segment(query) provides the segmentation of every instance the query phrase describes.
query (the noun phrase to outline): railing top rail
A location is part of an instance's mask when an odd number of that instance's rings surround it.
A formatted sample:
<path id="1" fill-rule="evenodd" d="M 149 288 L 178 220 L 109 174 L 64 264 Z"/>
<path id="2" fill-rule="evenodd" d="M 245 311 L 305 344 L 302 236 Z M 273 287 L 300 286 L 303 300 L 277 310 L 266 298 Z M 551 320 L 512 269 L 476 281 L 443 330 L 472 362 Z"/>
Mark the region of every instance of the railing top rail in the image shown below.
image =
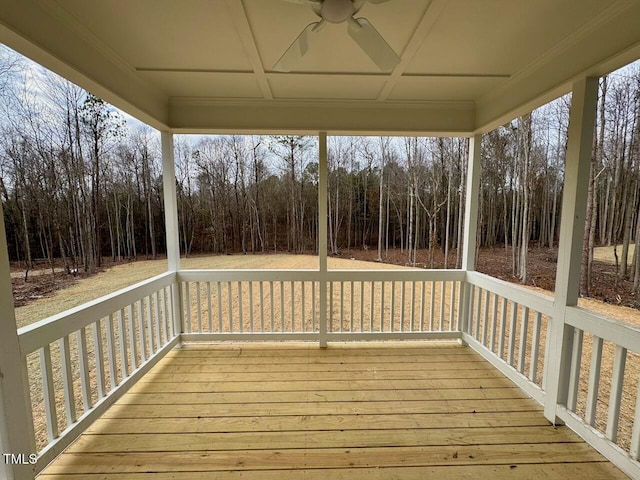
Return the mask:
<path id="1" fill-rule="evenodd" d="M 466 274 L 466 280 L 470 283 L 474 285 L 488 290 L 524 306 L 528 307 L 536 311 L 549 316 L 553 314 L 554 298 L 542 294 L 478 272 L 468 271 Z"/>
<path id="2" fill-rule="evenodd" d="M 461 270 L 387 269 L 365 270 L 329 270 L 320 277 L 321 271 L 314 269 L 299 269 L 291 270 L 277 269 L 251 270 L 245 269 L 221 270 L 210 269 L 206 270 L 181 270 L 178 274 L 178 280 L 191 282 L 204 281 L 316 281 L 320 280 L 337 281 L 463 281 L 466 274 Z"/>
<path id="3" fill-rule="evenodd" d="M 57 340 L 96 321 L 145 297 L 164 287 L 172 284 L 175 280 L 176 272 L 167 272 L 130 286 L 57 314 L 18 329 L 18 334 L 21 352 L 25 356 L 41 347 Z"/>
<path id="4" fill-rule="evenodd" d="M 567 307 L 566 314 L 566 323 L 571 325 L 585 332 L 590 333 L 606 341 L 609 341 L 624 348 L 635 353 L 640 353 L 640 328 L 634 326 L 603 315 L 585 309 L 580 307 Z"/>

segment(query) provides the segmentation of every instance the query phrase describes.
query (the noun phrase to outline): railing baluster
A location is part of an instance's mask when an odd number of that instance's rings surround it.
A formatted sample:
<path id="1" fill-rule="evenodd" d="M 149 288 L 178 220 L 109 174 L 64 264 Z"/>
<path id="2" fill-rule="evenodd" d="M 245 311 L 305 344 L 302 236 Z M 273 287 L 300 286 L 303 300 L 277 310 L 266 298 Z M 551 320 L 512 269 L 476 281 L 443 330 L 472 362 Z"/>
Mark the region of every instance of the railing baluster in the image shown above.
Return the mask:
<path id="1" fill-rule="evenodd" d="M 542 316 L 540 312 L 536 312 L 535 316 L 533 334 L 531 348 L 530 372 L 529 375 L 530 380 L 534 383 L 537 383 L 538 366 L 539 356 L 540 330 L 541 332 L 541 316 Z"/>
<path id="2" fill-rule="evenodd" d="M 606 437 L 614 443 L 617 441 L 617 435 L 620 413 L 620 409 L 627 353 L 627 349 L 617 345 L 615 350 L 615 354 L 612 374 L 608 416 L 606 430 Z"/>
<path id="3" fill-rule="evenodd" d="M 373 328 L 374 312 L 374 304 L 375 286 L 375 282 L 371 281 L 372 282 L 368 282 L 370 287 L 370 309 L 369 328 L 369 332 L 373 332 L 374 326 Z"/>
<path id="4" fill-rule="evenodd" d="M 385 295 L 385 281 L 381 281 L 381 297 L 380 318 L 380 331 L 383 332 L 385 331 L 384 326 L 384 317 Z"/>
<path id="5" fill-rule="evenodd" d="M 497 317 L 498 295 L 494 293 L 492 295 L 492 308 L 491 331 L 490 344 L 489 349 L 493 352 L 495 352 L 496 341 L 497 331 L 496 333 L 497 325 Z"/>
<path id="6" fill-rule="evenodd" d="M 445 311 L 445 283 L 444 281 L 440 281 L 440 288 L 441 286 L 440 293 L 440 331 L 444 331 Z"/>
<path id="7" fill-rule="evenodd" d="M 213 332 L 213 321 L 212 302 L 212 298 L 211 283 L 209 280 L 207 283 L 207 299 L 208 317 L 208 321 L 209 333 Z"/>
<path id="8" fill-rule="evenodd" d="M 640 454 L 640 382 L 636 394 L 636 399 L 635 412 L 631 438 L 630 453 L 631 458 L 635 460 L 639 460 Z"/>
<path id="9" fill-rule="evenodd" d="M 415 285 L 416 285 L 415 281 L 411 281 L 410 283 L 411 287 L 410 309 L 410 323 L 409 328 L 410 328 L 409 332 L 414 332 L 414 320 L 415 292 Z"/>
<path id="10" fill-rule="evenodd" d="M 169 307 L 167 298 L 168 296 L 166 290 L 163 288 L 159 290 L 160 300 L 160 305 L 162 305 L 162 331 L 163 345 L 169 343 L 169 331 L 168 327 L 169 323 Z"/>
<path id="11" fill-rule="evenodd" d="M 273 334 L 274 331 L 275 314 L 274 311 L 274 290 L 273 281 L 269 281 L 270 293 L 270 316 L 271 322 L 270 329 Z"/>
<path id="12" fill-rule="evenodd" d="M 238 301 L 239 329 L 239 333 L 243 333 L 244 318 L 243 311 L 243 300 L 242 281 L 238 281 Z"/>
<path id="13" fill-rule="evenodd" d="M 400 332 L 404 332 L 405 310 L 405 281 L 401 281 L 400 283 L 401 287 L 401 292 L 400 313 Z"/>
<path id="14" fill-rule="evenodd" d="M 121 374 L 123 381 L 128 375 L 128 358 L 126 342 L 126 336 L 124 320 L 124 313 L 121 308 L 118 312 L 119 343 L 119 347 L 121 366 Z"/>
<path id="15" fill-rule="evenodd" d="M 306 319 L 305 317 L 306 309 L 305 292 L 306 282 L 302 281 L 301 284 L 301 332 L 306 332 L 306 324 L 305 326 Z"/>
<path id="16" fill-rule="evenodd" d="M 106 393 L 104 383 L 105 372 L 104 371 L 104 361 L 101 326 L 101 321 L 99 318 L 93 325 L 94 354 L 96 365 L 96 379 L 98 400 L 104 398 Z"/>
<path id="17" fill-rule="evenodd" d="M 91 394 L 91 390 L 87 352 L 86 337 L 84 327 L 77 331 L 78 354 L 81 386 L 81 390 L 83 401 L 83 409 L 86 413 L 93 405 Z"/>
<path id="18" fill-rule="evenodd" d="M 151 297 L 147 295 L 146 300 L 146 314 L 147 326 L 149 345 L 150 356 L 154 354 L 157 346 L 159 350 L 159 345 L 155 345 L 154 341 L 153 324 L 152 312 Z M 190 325 L 190 322 L 187 323 Z"/>
<path id="19" fill-rule="evenodd" d="M 350 281 L 350 312 L 350 332 L 353 332 L 354 320 L 354 282 Z"/>
<path id="20" fill-rule="evenodd" d="M 282 281 L 279 282 L 280 286 L 280 332 L 284 333 L 285 329 L 285 303 L 284 282 Z"/>
<path id="21" fill-rule="evenodd" d="M 259 284 L 260 309 L 260 332 L 263 333 L 265 332 L 264 323 L 264 292 L 263 281 L 260 281 Z"/>
<path id="22" fill-rule="evenodd" d="M 131 360 L 132 370 L 136 370 L 138 362 L 137 359 L 137 342 L 135 333 L 133 313 L 134 313 L 133 306 L 131 303 L 127 308 L 128 319 L 129 337 L 129 348 L 131 356 Z"/>
<path id="23" fill-rule="evenodd" d="M 391 297 L 390 314 L 389 318 L 390 326 L 390 331 L 394 333 L 395 311 L 395 286 L 396 282 L 395 281 L 391 281 Z"/>
<path id="24" fill-rule="evenodd" d="M 185 282 L 185 298 L 186 314 L 185 318 L 186 324 L 186 329 L 187 333 L 192 333 L 191 303 L 192 304 L 191 300 L 190 291 L 190 282 Z M 150 328 L 150 337 L 152 334 L 153 330 Z M 151 297 L 149 295 L 149 305 L 151 301 Z M 148 316 L 151 318 L 151 315 Z"/>
<path id="25" fill-rule="evenodd" d="M 329 282 L 329 293 L 328 297 L 329 297 L 328 301 L 329 307 L 329 331 L 332 332 L 334 331 L 333 310 L 334 300 L 333 295 L 333 291 L 334 287 L 333 286 L 334 282 Z"/>
<path id="26" fill-rule="evenodd" d="M 197 321 L 198 333 L 202 333 L 202 324 L 201 291 L 201 282 L 197 281 L 199 282 L 195 282 L 196 292 L 196 303 Z M 157 322 L 157 316 L 156 319 Z"/>
<path id="27" fill-rule="evenodd" d="M 249 291 L 249 310 L 250 332 L 254 334 L 254 312 L 253 291 L 253 281 L 249 281 L 248 285 Z"/>
<path id="28" fill-rule="evenodd" d="M 435 313 L 435 281 L 431 281 L 430 290 L 430 301 L 429 324 L 429 331 L 432 332 L 434 331 Z"/>
<path id="29" fill-rule="evenodd" d="M 501 297 L 501 305 L 500 328 L 500 335 L 499 340 L 498 355 L 502 360 L 504 356 L 504 346 L 506 334 L 506 327 L 507 305 L 507 300 L 505 297 Z"/>
<path id="30" fill-rule="evenodd" d="M 343 332 L 344 318 L 344 282 L 340 280 L 340 321 L 339 332 Z"/>
<path id="31" fill-rule="evenodd" d="M 227 284 L 228 307 L 229 332 L 229 333 L 233 333 L 234 332 L 233 323 L 233 313 L 232 296 L 233 298 L 232 291 L 232 283 L 229 281 Z"/>
<path id="32" fill-rule="evenodd" d="M 317 325 L 316 320 L 317 319 L 316 312 L 316 282 L 312 280 L 311 284 L 312 290 L 311 294 L 312 298 L 311 315 L 312 313 L 312 331 L 315 332 L 316 330 Z"/>
<path id="33" fill-rule="evenodd" d="M 222 299 L 222 286 L 220 281 L 216 282 L 217 290 L 217 296 L 218 318 L 218 332 L 221 333 L 223 332 L 223 322 Z"/>
<path id="34" fill-rule="evenodd" d="M 454 318 L 457 317 L 454 313 L 454 305 L 456 305 L 456 296 L 457 282 L 452 280 L 451 285 L 451 292 L 449 308 L 450 315 L 449 316 L 449 331 L 454 331 L 455 327 L 454 326 Z"/>
<path id="35" fill-rule="evenodd" d="M 576 409 L 579 383 L 581 367 L 582 354 L 583 338 L 584 332 L 580 329 L 575 329 L 573 339 L 570 374 L 567 401 L 567 408 L 574 413 Z"/>
<path id="36" fill-rule="evenodd" d="M 364 311 L 364 281 L 361 281 L 360 284 L 360 331 L 361 333 L 364 329 L 364 317 L 363 319 Z"/>
<path id="37" fill-rule="evenodd" d="M 476 313 L 475 318 L 476 316 L 476 321 L 474 331 L 474 338 L 480 342 L 480 329 L 481 323 L 482 299 L 482 295 L 484 290 L 481 288 L 477 288 L 477 298 Z"/>
<path id="38" fill-rule="evenodd" d="M 290 309 L 291 315 L 291 332 L 295 332 L 295 288 L 294 281 L 290 281 L 290 297 L 291 311 Z"/>
<path id="39" fill-rule="evenodd" d="M 67 425 L 71 425 L 76 421 L 75 396 L 73 385 L 73 373 L 71 363 L 70 347 L 69 342 L 69 337 L 65 335 L 64 337 L 59 340 L 60 358 L 62 370 L 62 374 L 63 388 Z"/>
<path id="40" fill-rule="evenodd" d="M 107 353 L 107 358 L 109 367 L 110 381 L 111 389 L 113 389 L 118 385 L 117 374 L 115 342 L 113 323 L 113 314 L 110 314 L 106 321 Z M 153 354 L 152 350 L 150 348 L 150 356 Z"/>
<path id="41" fill-rule="evenodd" d="M 40 349 L 40 363 L 44 402 L 45 409 L 47 434 L 49 443 L 59 436 L 55 396 L 51 358 L 50 345 L 47 344 Z"/>
<path id="42" fill-rule="evenodd" d="M 514 365 L 515 345 L 516 335 L 517 319 L 517 315 L 519 306 L 516 302 L 511 302 L 512 306 L 510 321 L 510 327 L 508 349 L 508 364 L 512 366 Z"/>
<path id="43" fill-rule="evenodd" d="M 426 305 L 426 281 L 422 281 L 421 284 L 421 288 L 420 311 L 420 316 L 419 320 L 420 324 L 419 328 L 421 332 L 424 331 L 424 312 Z"/>
<path id="44" fill-rule="evenodd" d="M 521 331 L 519 351 L 518 371 L 523 374 L 525 369 L 526 355 L 528 336 L 529 307 L 524 307 L 523 310 Z"/>
<path id="45" fill-rule="evenodd" d="M 154 332 L 158 349 L 162 346 L 162 343 L 160 331 L 159 301 L 158 294 L 157 291 L 152 294 L 154 309 L 155 318 L 154 325 Z"/>
<path id="46" fill-rule="evenodd" d="M 143 318 L 142 300 L 138 300 L 136 303 L 136 307 L 138 319 L 138 329 L 140 333 L 140 350 L 142 362 L 145 362 L 147 358 L 146 347 L 146 337 Z M 111 319 L 107 319 L 107 326 L 109 323 Z M 109 329 L 107 329 L 107 340 L 108 336 Z M 151 354 L 149 351 L 149 357 Z"/>
<path id="47" fill-rule="evenodd" d="M 468 311 L 470 316 L 473 316 L 474 308 L 476 285 L 470 285 L 468 290 L 469 294 L 469 306 Z M 467 332 L 465 333 L 471 334 L 474 330 L 473 326 L 474 318 L 469 318 L 467 324 Z M 475 319 L 476 323 L 479 320 Z"/>
<path id="48" fill-rule="evenodd" d="M 165 289 L 166 311 L 167 312 L 166 316 L 167 330 L 169 335 L 168 340 L 173 339 L 175 335 L 174 330 L 173 299 L 172 290 L 174 286 L 166 286 Z"/>
<path id="49" fill-rule="evenodd" d="M 597 409 L 597 402 L 598 398 L 600 381 L 602 357 L 603 339 L 594 335 L 592 343 L 592 352 L 588 388 L 585 415 L 585 421 L 591 426 L 595 425 Z"/>
<path id="50" fill-rule="evenodd" d="M 487 345 L 487 341 L 489 325 L 488 317 L 489 311 L 489 290 L 484 290 L 483 311 L 482 337 L 482 343 L 485 347 Z"/>

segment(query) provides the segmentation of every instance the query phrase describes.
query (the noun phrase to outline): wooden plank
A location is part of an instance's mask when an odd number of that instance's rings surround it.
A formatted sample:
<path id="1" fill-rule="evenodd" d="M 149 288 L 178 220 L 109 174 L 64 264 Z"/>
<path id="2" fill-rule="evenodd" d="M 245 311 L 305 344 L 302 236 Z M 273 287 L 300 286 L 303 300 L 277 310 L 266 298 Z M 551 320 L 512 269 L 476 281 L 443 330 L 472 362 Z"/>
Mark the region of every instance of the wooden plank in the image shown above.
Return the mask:
<path id="1" fill-rule="evenodd" d="M 230 416 L 301 415 L 387 414 L 392 413 L 449 413 L 478 412 L 534 411 L 540 408 L 532 399 L 477 399 L 475 400 L 418 401 L 348 402 L 270 403 L 174 405 L 169 409 L 164 405 L 114 405 L 104 414 L 104 418 L 156 418 L 171 417 L 192 418 Z"/>
<path id="2" fill-rule="evenodd" d="M 214 372 L 204 373 L 191 373 L 187 374 L 177 373 L 157 373 L 151 372 L 145 376 L 144 382 L 167 382 L 171 383 L 180 381 L 184 383 L 221 382 L 233 382 L 240 381 L 245 382 L 316 381 L 345 380 L 345 372 L 263 372 L 236 374 L 238 373 L 218 373 Z M 472 378 L 476 379 L 495 378 L 503 377 L 501 373 L 496 370 L 487 369 L 466 371 L 453 369 L 449 370 L 384 371 L 373 370 L 357 372 L 358 380 L 407 380 L 414 379 L 419 380 L 442 379 L 467 379 Z"/>
<path id="3" fill-rule="evenodd" d="M 64 453 L 47 469 L 51 473 L 63 473 L 70 470 L 77 474 L 94 473 L 109 473 L 116 464 L 120 472 L 173 471 L 210 471 L 270 469 L 317 468 L 360 468 L 375 465 L 381 467 L 401 466 L 458 465 L 482 465 L 513 464 L 514 457 L 518 457 L 518 463 L 544 463 L 601 461 L 602 457 L 589 446 L 582 443 L 570 443 L 560 449 L 554 444 L 514 445 L 493 445 L 489 448 L 477 445 L 380 448 L 316 449 L 233 451 L 139 453 L 128 455 L 117 453 L 82 454 Z"/>
<path id="4" fill-rule="evenodd" d="M 599 480 L 627 480 L 629 478 L 608 462 L 592 462 L 584 464 L 579 463 L 486 465 L 412 467 L 375 467 L 352 469 L 328 468 L 319 469 L 271 470 L 255 470 L 250 473 L 250 478 L 257 480 L 296 480 L 302 478 L 306 480 L 342 480 L 346 479 L 359 480 L 386 480 L 391 479 L 414 480 L 423 480 L 429 478 L 448 480 L 474 480 L 488 478 L 495 480 L 534 479 L 544 478 L 550 480 L 582 479 Z M 101 474 L 83 474 L 83 480 L 155 480 L 211 480 L 212 476 L 210 472 L 156 472 L 148 473 L 141 472 L 137 473 L 109 473 L 108 478 Z M 215 478 L 227 480 L 246 480 L 247 476 L 246 472 L 232 470 L 219 473 Z M 70 477 L 63 474 L 46 474 L 39 477 L 43 480 L 76 480 L 77 476 Z"/>
<path id="5" fill-rule="evenodd" d="M 310 430 L 362 430 L 371 429 L 373 425 L 381 429 L 404 428 L 420 429 L 424 428 L 433 429 L 523 426 L 550 426 L 540 411 L 526 412 L 503 412 L 498 415 L 490 413 L 402 414 L 354 415 L 257 416 L 253 417 L 206 417 L 185 421 L 179 418 L 137 419 L 134 423 L 130 419 L 110 418 L 99 418 L 86 432 L 91 434 L 164 433 L 174 433 L 257 432 L 303 431 Z"/>
<path id="6" fill-rule="evenodd" d="M 134 393 L 198 392 L 244 392 L 287 391 L 367 390 L 394 389 L 406 390 L 419 389 L 456 389 L 461 387 L 461 383 L 468 388 L 481 388 L 512 387 L 513 383 L 505 377 L 477 379 L 475 378 L 465 379 L 462 383 L 459 379 L 420 380 L 396 380 L 392 382 L 388 380 L 369 380 L 365 381 L 357 380 L 328 381 L 270 382 L 205 382 L 201 383 L 189 382 L 164 383 L 160 382 L 147 382 L 142 380 L 132 387 L 130 391 Z"/>
<path id="7" fill-rule="evenodd" d="M 339 402 L 352 401 L 369 402 L 392 401 L 425 401 L 450 399 L 455 400 L 490 399 L 529 398 L 517 387 L 510 388 L 489 388 L 434 390 L 384 390 L 352 391 L 348 390 L 338 391 L 290 391 L 262 392 L 258 395 L 250 395 L 245 392 L 207 393 L 170 393 L 150 394 L 128 393 L 117 403 L 122 404 L 154 404 L 159 405 L 188 404 L 259 403 L 295 402 L 300 403 L 314 401 Z"/>
<path id="8" fill-rule="evenodd" d="M 495 427 L 444 429 L 412 429 L 330 430 L 267 432 L 206 433 L 166 434 L 136 434 L 84 435 L 71 445 L 65 452 L 72 453 L 184 452 L 222 450 L 229 451 L 246 450 L 296 449 L 302 446 L 309 449 L 338 448 L 436 446 L 465 445 L 501 445 L 507 437 L 510 444 L 571 443 L 582 443 L 582 439 L 568 429 L 556 429 L 551 425 L 542 427 Z"/>
<path id="9" fill-rule="evenodd" d="M 355 375 L 360 372 L 369 372 L 396 371 L 403 372 L 428 368 L 446 371 L 451 370 L 496 370 L 492 366 L 482 361 L 442 362 L 372 364 L 368 363 L 350 363 L 346 364 L 332 363 L 294 364 L 290 363 L 242 364 L 217 364 L 194 362 L 187 364 L 176 364 L 176 362 L 168 362 L 163 360 L 152 370 L 156 373 L 179 373 L 183 374 L 190 373 L 233 373 L 237 374 L 252 373 L 283 372 L 339 372 L 345 375 Z"/>

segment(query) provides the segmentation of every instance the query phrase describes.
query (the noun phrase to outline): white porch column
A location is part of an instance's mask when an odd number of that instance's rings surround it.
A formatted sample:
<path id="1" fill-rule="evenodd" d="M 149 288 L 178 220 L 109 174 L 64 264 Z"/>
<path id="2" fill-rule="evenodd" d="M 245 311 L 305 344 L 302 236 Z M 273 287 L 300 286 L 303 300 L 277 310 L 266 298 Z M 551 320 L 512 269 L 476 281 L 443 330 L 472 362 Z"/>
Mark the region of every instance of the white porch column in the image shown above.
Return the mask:
<path id="1" fill-rule="evenodd" d="M 464 230 L 462 261 L 461 268 L 465 271 L 472 271 L 476 270 L 476 254 L 477 248 L 476 241 L 477 237 L 479 200 L 479 192 L 481 169 L 481 148 L 482 134 L 477 134 L 469 139 L 469 156 L 468 160 L 465 205 Z M 469 305 L 471 290 L 471 286 L 465 283 L 460 297 L 459 314 L 459 322 L 460 328 L 463 332 L 467 332 L 471 313 Z"/>
<path id="2" fill-rule="evenodd" d="M 179 272 L 180 266 L 179 225 L 178 223 L 177 202 L 174 151 L 173 134 L 170 132 L 161 132 L 162 158 L 162 168 L 165 226 L 166 243 L 167 249 L 168 271 L 175 272 Z M 180 284 L 178 283 L 173 285 L 171 289 L 172 295 L 173 314 L 174 322 L 174 330 L 177 334 L 182 332 L 182 308 L 180 298 Z"/>
<path id="3" fill-rule="evenodd" d="M 0 201 L 0 310 L 2 316 L 0 320 L 0 452 L 0 478 L 6 478 L 10 480 L 25 480 L 34 478 L 32 467 L 28 463 L 29 455 L 35 453 L 35 446 L 33 442 L 33 425 L 30 418 L 30 401 L 28 393 L 28 385 L 20 354 L 12 292 L 6 234 L 2 206 Z M 4 456 L 14 454 L 13 458 Z"/>
<path id="4" fill-rule="evenodd" d="M 588 186 L 593 137 L 597 106 L 598 78 L 585 78 L 574 83 L 568 137 L 562 206 L 557 268 L 555 288 L 554 313 L 549 326 L 549 350 L 546 363 L 545 403 L 544 407 L 545 417 L 553 423 L 559 423 L 556 414 L 557 404 L 566 404 L 568 389 L 570 359 L 573 340 L 573 328 L 565 324 L 566 306 L 577 306 L 581 268 L 581 260 L 586 212 Z"/>
<path id="5" fill-rule="evenodd" d="M 319 220 L 318 233 L 319 277 L 319 299 L 320 303 L 319 336 L 319 343 L 321 348 L 327 347 L 327 254 L 328 250 L 327 246 L 328 238 L 327 212 L 328 169 L 327 146 L 327 132 L 319 132 L 319 175 L 318 198 L 318 210 Z"/>

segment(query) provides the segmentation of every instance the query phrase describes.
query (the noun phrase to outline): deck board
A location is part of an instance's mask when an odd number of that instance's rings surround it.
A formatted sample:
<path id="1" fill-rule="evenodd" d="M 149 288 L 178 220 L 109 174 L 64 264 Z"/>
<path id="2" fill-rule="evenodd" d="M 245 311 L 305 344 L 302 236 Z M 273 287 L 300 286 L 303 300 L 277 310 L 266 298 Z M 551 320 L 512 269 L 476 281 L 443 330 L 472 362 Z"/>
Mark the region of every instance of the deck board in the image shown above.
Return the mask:
<path id="1" fill-rule="evenodd" d="M 173 351 L 101 417 L 39 476 L 43 480 L 73 480 L 224 479 L 373 479 L 472 478 L 623 479 L 628 478 L 566 427 L 552 427 L 543 417 L 541 407 L 468 348 L 452 344 L 388 343 L 374 344 L 336 344 L 325 350 L 307 344 L 189 345 Z"/>

